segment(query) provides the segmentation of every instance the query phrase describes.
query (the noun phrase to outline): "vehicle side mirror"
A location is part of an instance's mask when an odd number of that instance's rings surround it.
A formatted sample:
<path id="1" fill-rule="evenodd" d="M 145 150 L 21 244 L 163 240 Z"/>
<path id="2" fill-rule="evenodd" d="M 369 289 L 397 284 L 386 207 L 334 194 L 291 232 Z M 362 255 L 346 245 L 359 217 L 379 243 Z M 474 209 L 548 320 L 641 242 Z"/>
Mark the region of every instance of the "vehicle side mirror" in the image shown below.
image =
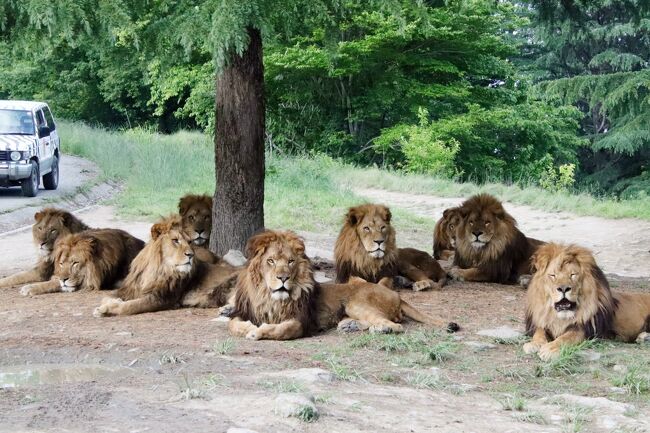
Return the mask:
<path id="1" fill-rule="evenodd" d="M 47 126 L 42 126 L 38 128 L 38 132 L 40 138 L 45 137 L 50 135 L 50 128 Z"/>

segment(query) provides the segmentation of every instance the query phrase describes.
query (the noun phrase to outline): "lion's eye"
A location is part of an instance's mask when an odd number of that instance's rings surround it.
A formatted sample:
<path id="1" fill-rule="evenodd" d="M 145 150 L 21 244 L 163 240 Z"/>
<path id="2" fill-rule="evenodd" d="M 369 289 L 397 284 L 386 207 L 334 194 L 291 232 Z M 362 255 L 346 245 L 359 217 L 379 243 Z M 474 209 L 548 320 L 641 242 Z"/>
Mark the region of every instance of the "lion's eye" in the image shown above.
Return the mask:
<path id="1" fill-rule="evenodd" d="M 268 260 L 267 258 L 267 263 L 270 265 L 274 265 L 275 263 L 273 259 L 269 258 Z"/>
<path id="2" fill-rule="evenodd" d="M 471 219 L 469 222 L 470 226 L 473 226 L 474 223 Z"/>
<path id="3" fill-rule="evenodd" d="M 549 274 L 549 277 L 553 280 L 555 280 L 556 276 L 555 274 Z"/>
<path id="4" fill-rule="evenodd" d="M 574 279 L 578 276 L 577 275 L 576 273 L 571 273 L 570 277 L 572 278 L 570 279 Z"/>
<path id="5" fill-rule="evenodd" d="M 484 223 L 486 224 L 485 225 L 486 227 L 490 225 L 492 223 L 488 221 Z"/>
<path id="6" fill-rule="evenodd" d="M 44 229 L 42 227 L 38 227 L 38 230 L 41 231 Z"/>
<path id="7" fill-rule="evenodd" d="M 188 219 L 189 219 L 190 222 L 193 222 L 195 218 L 193 217 L 195 216 L 190 215 Z"/>
<path id="8" fill-rule="evenodd" d="M 366 232 L 370 232 L 370 228 L 367 226 L 362 229 Z"/>
<path id="9" fill-rule="evenodd" d="M 381 229 L 382 233 L 383 232 L 386 230 L 386 226 L 382 226 Z"/>
<path id="10" fill-rule="evenodd" d="M 173 238 L 172 241 L 175 245 L 180 245 L 180 242 L 178 238 Z"/>
<path id="11" fill-rule="evenodd" d="M 53 234 L 56 233 L 57 230 L 55 229 L 53 229 L 49 232 Z"/>
<path id="12" fill-rule="evenodd" d="M 77 261 L 73 262 L 72 266 L 73 265 L 74 266 L 78 266 L 79 264 L 79 262 L 75 262 Z"/>

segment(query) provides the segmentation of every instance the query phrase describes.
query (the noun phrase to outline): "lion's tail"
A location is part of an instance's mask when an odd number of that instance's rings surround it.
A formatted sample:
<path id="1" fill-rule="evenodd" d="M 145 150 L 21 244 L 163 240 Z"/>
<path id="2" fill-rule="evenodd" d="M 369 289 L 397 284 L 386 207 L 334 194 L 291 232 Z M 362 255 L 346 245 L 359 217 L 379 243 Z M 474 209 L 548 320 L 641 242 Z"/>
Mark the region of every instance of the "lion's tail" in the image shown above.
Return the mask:
<path id="1" fill-rule="evenodd" d="M 455 332 L 460 329 L 459 325 L 454 322 L 450 322 L 448 323 L 441 319 L 435 318 L 425 314 L 421 312 L 407 302 L 403 300 L 401 302 L 401 310 L 404 315 L 416 321 L 430 325 L 442 328 L 446 328 L 447 332 Z"/>

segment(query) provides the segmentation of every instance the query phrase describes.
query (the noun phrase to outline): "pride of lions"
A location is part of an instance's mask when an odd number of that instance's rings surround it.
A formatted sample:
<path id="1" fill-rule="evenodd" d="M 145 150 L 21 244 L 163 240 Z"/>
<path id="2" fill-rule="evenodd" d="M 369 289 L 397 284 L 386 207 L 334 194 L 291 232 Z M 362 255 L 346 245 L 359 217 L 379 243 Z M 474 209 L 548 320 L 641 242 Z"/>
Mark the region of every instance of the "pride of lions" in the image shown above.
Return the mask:
<path id="1" fill-rule="evenodd" d="M 579 246 L 548 243 L 526 237 L 496 197 L 481 193 L 446 211 L 434 227 L 433 254 L 411 248 L 398 248 L 389 207 L 368 203 L 348 209 L 334 249 L 336 282 L 316 283 L 312 263 L 305 253 L 304 241 L 291 231 L 267 230 L 250 237 L 246 247 L 246 264 L 236 267 L 207 250 L 212 222 L 212 200 L 209 196 L 187 195 L 179 200 L 179 213 L 160 220 L 151 226 L 151 239 L 146 243 L 119 229 L 90 228 L 71 213 L 50 207 L 35 213 L 32 234 L 40 256 L 35 266 L 30 270 L 0 279 L 0 288 L 20 286 L 21 295 L 32 296 L 56 292 L 93 291 L 115 289 L 92 313 L 97 317 L 131 315 L 181 307 L 220 308 L 221 314 L 229 316 L 228 329 L 233 335 L 254 339 L 291 340 L 336 327 L 345 332 L 368 330 L 381 333 L 403 332 L 403 316 L 455 333 L 460 326 L 424 314 L 400 298 L 393 285 L 418 291 L 443 288 L 448 279 L 526 285 L 526 332 L 533 338 L 522 347 L 526 353 L 537 353 L 544 361 L 557 357 L 562 346 L 593 338 L 616 338 L 630 343 L 650 332 L 650 294 L 613 292 L 590 251 Z M 453 266 L 445 271 L 438 261 L 453 258 Z"/>

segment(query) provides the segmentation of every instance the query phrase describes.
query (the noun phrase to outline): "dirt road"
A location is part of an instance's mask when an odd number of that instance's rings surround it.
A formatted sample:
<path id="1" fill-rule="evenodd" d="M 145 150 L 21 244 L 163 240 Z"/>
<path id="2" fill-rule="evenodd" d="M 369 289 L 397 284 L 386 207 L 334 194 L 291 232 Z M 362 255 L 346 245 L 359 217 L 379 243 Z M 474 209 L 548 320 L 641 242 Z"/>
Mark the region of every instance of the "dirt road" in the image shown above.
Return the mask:
<path id="1" fill-rule="evenodd" d="M 411 322 L 403 336 L 341 335 L 334 331 L 292 342 L 256 342 L 230 338 L 223 322 L 215 321 L 215 310 L 182 309 L 122 318 L 95 319 L 90 313 L 103 297 L 102 293 L 62 293 L 30 298 L 19 296 L 17 287 L 0 291 L 0 432 L 107 432 L 358 432 L 569 432 L 650 431 L 650 422 L 644 415 L 650 407 L 646 395 L 636 396 L 617 382 L 636 361 L 648 358 L 648 347 L 607 343 L 592 349 L 579 369 L 554 371 L 520 350 L 521 339 L 499 339 L 476 335 L 480 329 L 506 326 L 514 332 L 523 330 L 522 304 L 524 292 L 516 286 L 452 283 L 441 292 L 402 292 L 402 296 L 424 312 L 461 323 L 462 331 L 456 335 L 434 332 Z M 0 276 L 28 267 L 35 257 L 28 230 L 0 236 Z M 146 221 L 124 221 L 114 215 L 111 207 L 99 206 L 81 211 L 78 216 L 93 227 L 119 227 L 146 240 L 150 223 Z M 331 252 L 333 236 L 306 233 L 309 254 Z M 637 280 L 620 279 L 616 286 L 636 290 L 649 289 Z M 291 409 L 303 417 L 287 417 L 283 414 Z M 314 405 L 318 419 L 303 405 Z"/>

